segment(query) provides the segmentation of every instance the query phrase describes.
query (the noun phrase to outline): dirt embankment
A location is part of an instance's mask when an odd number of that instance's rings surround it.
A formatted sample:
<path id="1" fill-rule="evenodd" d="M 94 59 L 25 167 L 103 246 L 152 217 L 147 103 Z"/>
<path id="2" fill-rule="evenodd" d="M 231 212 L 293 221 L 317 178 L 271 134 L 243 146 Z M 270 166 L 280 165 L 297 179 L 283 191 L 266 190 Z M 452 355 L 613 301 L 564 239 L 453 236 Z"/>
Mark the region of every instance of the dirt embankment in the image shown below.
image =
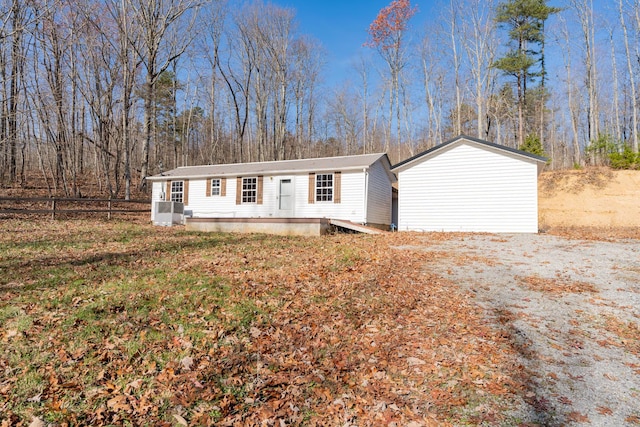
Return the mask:
<path id="1" fill-rule="evenodd" d="M 599 168 L 582 170 L 552 171 L 542 173 L 539 178 L 539 223 L 542 230 L 555 227 L 622 227 L 626 228 L 635 227 L 640 227 L 640 171 L 615 171 L 608 169 Z"/>

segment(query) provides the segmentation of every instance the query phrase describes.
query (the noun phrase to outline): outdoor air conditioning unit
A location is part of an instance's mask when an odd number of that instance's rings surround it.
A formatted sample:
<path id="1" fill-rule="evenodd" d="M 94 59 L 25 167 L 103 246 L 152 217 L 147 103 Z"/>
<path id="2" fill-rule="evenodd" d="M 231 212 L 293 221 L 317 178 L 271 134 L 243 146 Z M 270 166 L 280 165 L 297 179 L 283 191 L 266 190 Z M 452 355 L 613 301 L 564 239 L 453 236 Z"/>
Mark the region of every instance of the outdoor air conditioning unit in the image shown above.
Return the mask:
<path id="1" fill-rule="evenodd" d="M 155 205 L 154 225 L 167 226 L 171 226 L 175 224 L 184 224 L 184 204 L 179 202 L 163 201 L 158 201 Z"/>

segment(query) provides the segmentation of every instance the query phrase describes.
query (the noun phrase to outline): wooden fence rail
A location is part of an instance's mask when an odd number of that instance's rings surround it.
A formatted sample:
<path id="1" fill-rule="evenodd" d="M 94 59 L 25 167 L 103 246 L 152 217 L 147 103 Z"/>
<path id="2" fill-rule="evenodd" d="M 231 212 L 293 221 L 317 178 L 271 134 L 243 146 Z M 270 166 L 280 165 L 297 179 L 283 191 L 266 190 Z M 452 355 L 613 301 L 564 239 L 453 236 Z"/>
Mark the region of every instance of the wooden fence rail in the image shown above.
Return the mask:
<path id="1" fill-rule="evenodd" d="M 106 213 L 109 220 L 114 213 L 137 213 L 150 212 L 151 201 L 147 200 L 102 199 L 100 198 L 59 198 L 55 197 L 51 198 L 43 197 L 0 197 L 0 214 L 51 214 L 51 219 L 55 219 L 57 214 L 77 214 L 100 213 Z M 74 205 L 78 206 L 87 204 L 96 205 L 100 207 L 82 208 L 77 208 L 71 209 L 67 207 L 61 209 L 61 205 L 65 206 Z M 145 205 L 144 209 L 139 207 L 135 208 L 130 208 L 131 205 Z M 7 203 L 12 204 L 7 207 Z"/>

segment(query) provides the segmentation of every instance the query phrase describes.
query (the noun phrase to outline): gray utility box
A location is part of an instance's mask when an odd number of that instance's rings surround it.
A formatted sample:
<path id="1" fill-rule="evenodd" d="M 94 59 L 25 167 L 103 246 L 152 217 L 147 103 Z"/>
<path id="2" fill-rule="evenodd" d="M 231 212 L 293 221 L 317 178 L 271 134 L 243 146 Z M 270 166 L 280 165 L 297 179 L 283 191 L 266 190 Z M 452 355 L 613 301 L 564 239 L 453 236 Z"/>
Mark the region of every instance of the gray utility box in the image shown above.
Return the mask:
<path id="1" fill-rule="evenodd" d="M 161 201 L 156 202 L 154 207 L 155 211 L 154 220 L 154 225 L 167 226 L 171 226 L 177 224 L 184 224 L 184 204 L 179 202 Z"/>

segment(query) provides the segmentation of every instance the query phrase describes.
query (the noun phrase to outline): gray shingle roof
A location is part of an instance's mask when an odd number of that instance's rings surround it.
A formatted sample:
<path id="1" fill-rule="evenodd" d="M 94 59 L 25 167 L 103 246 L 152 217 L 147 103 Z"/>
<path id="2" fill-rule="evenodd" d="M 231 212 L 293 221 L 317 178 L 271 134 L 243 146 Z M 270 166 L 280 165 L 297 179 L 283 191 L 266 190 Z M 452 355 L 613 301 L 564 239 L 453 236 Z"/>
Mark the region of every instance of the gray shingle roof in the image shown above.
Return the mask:
<path id="1" fill-rule="evenodd" d="M 311 172 L 353 170 L 368 167 L 386 155 L 385 153 L 370 154 L 336 157 L 291 160 L 245 163 L 210 165 L 181 167 L 146 178 L 151 181 L 155 181 L 178 178 L 200 178 L 220 176 L 245 176 L 251 174 L 260 175 Z"/>

